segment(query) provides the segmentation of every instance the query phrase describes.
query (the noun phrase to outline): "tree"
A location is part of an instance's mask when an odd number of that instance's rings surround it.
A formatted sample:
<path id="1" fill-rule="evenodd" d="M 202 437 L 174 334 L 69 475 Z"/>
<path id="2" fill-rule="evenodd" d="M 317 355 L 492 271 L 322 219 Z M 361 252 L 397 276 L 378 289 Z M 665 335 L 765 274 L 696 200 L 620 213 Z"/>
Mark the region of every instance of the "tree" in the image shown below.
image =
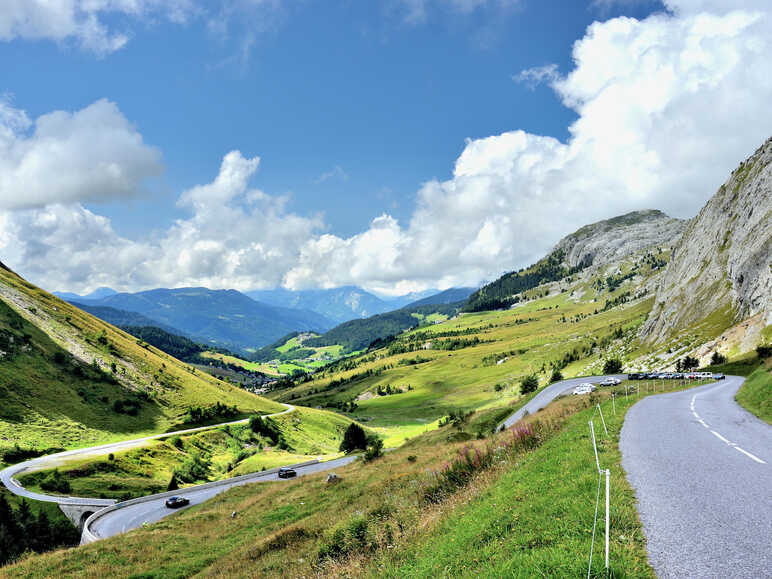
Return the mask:
<path id="1" fill-rule="evenodd" d="M 383 442 L 380 438 L 376 437 L 372 437 L 368 442 L 364 457 L 364 462 L 369 462 L 383 455 Z"/>
<path id="2" fill-rule="evenodd" d="M 603 371 L 604 374 L 616 374 L 622 372 L 622 362 L 618 359 L 614 358 L 610 358 L 605 361 Z"/>
<path id="3" fill-rule="evenodd" d="M 171 491 L 178 490 L 179 488 L 179 484 L 177 480 L 176 473 L 173 473 L 167 487 L 167 491 Z"/>
<path id="4" fill-rule="evenodd" d="M 552 371 L 552 374 L 550 379 L 550 383 L 559 382 L 557 381 L 562 381 L 564 378 L 560 370 L 556 369 Z"/>
<path id="5" fill-rule="evenodd" d="M 727 357 L 717 351 L 715 351 L 712 356 L 711 359 L 711 365 L 718 365 L 723 364 L 727 362 Z"/>
<path id="6" fill-rule="evenodd" d="M 534 392 L 538 389 L 538 379 L 536 375 L 531 374 L 523 378 L 520 385 L 521 393 L 525 394 L 529 393 Z"/>
<path id="7" fill-rule="evenodd" d="M 699 361 L 694 357 L 686 355 L 682 362 L 682 367 L 684 371 L 689 371 L 695 369 L 699 367 Z"/>
<path id="8" fill-rule="evenodd" d="M 340 445 L 339 450 L 343 452 L 348 453 L 358 449 L 363 450 L 367 448 L 367 437 L 363 428 L 353 421 L 345 431 L 343 440 Z"/>

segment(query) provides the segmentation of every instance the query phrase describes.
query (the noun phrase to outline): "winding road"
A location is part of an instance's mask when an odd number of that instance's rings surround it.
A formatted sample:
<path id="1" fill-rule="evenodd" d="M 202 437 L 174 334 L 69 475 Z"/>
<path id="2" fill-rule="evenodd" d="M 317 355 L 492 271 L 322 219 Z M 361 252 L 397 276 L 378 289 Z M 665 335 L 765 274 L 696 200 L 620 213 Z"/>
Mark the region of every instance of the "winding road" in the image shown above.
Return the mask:
<path id="1" fill-rule="evenodd" d="M 716 578 L 736 577 L 759 578 L 772 576 L 772 428 L 739 406 L 733 398 L 745 379 L 730 375 L 725 381 L 687 390 L 644 398 L 629 410 L 621 434 L 622 464 L 636 493 L 651 563 L 660 578 L 685 577 Z"/>

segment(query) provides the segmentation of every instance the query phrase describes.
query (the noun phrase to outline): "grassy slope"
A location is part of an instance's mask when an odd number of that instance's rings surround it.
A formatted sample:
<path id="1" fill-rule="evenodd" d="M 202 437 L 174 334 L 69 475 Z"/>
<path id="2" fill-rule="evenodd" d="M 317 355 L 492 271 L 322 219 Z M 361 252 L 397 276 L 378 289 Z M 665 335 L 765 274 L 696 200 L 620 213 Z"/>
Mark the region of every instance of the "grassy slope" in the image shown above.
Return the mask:
<path id="1" fill-rule="evenodd" d="M 436 471 L 462 447 L 463 443 L 448 442 L 450 427 L 430 432 L 371 464 L 352 464 L 337 471 L 344 481 L 336 485 L 325 485 L 323 474 L 288 482 L 239 487 L 147 528 L 78 549 L 37 556 L 3 570 L 8 577 L 40 577 L 76 575 L 86 577 L 122 577 L 151 575 L 158 578 L 218 576 L 237 577 L 272 575 L 301 576 L 461 576 L 480 574 L 487 576 L 584 576 L 590 547 L 597 477 L 587 423 L 594 411 L 592 401 L 600 399 L 611 437 L 600 436 L 600 465 L 611 470 L 612 537 L 610 562 L 617 576 L 651 577 L 634 497 L 621 468 L 617 442 L 625 410 L 636 401 L 617 398 L 615 416 L 605 390 L 597 397 L 567 397 L 528 419 L 554 425 L 545 431 L 544 445 L 529 452 L 503 456 L 491 468 L 479 472 L 472 482 L 436 505 L 421 503 L 422 490 L 433 483 Z M 319 550 L 337 544 L 355 550 L 331 562 L 318 559 Z M 601 576 L 603 535 L 596 536 L 594 576 Z"/>
<path id="2" fill-rule="evenodd" d="M 748 376 L 745 383 L 736 395 L 736 401 L 755 415 L 768 423 L 772 424 L 772 374 L 770 370 L 772 366 L 772 359 L 768 359 L 764 365 L 759 367 Z"/>
<path id="3" fill-rule="evenodd" d="M 143 347 L 131 336 L 28 283 L 10 271 L 0 268 L 0 331 L 28 335 L 28 344 L 0 360 L 0 449 L 17 443 L 25 447 L 78 447 L 167 430 L 183 425 L 185 411 L 192 406 L 210 407 L 218 402 L 237 406 L 241 414 L 280 411 L 282 406 L 219 381 L 201 372 L 196 372 L 177 360 L 150 346 Z M 82 366 L 91 364 L 94 359 L 103 372 L 112 374 L 111 364 L 115 362 L 118 385 L 102 378 L 102 373 L 86 368 L 85 376 L 77 376 L 70 351 L 76 355 Z M 112 406 L 115 400 L 138 400 L 140 405 L 137 417 L 114 412 Z M 63 362 L 55 362 L 56 353 Z"/>
<path id="4" fill-rule="evenodd" d="M 512 310 L 469 314 L 420 330 L 433 334 L 450 331 L 477 329 L 471 334 L 458 336 L 463 339 L 478 338 L 485 343 L 453 351 L 426 350 L 389 356 L 387 348 L 357 358 L 358 366 L 350 370 L 335 373 L 323 372 L 316 379 L 289 390 L 276 391 L 269 396 L 281 400 L 312 406 L 352 400 L 364 393 L 372 393 L 380 386 L 390 385 L 405 390 L 403 394 L 360 399 L 354 416 L 373 419 L 367 424 L 376 427 L 401 427 L 415 431 L 445 415 L 453 408 L 475 409 L 508 405 L 520 399 L 518 382 L 523 375 L 544 370 L 540 380 L 546 382 L 550 362 L 563 357 L 565 353 L 601 340 L 619 326 L 628 332 L 644 319 L 651 307 L 651 300 L 644 300 L 595 315 L 599 303 L 571 301 L 566 293 L 532 302 Z M 600 370 L 601 352 L 597 350 L 563 370 L 565 376 Z M 342 385 L 330 387 L 330 382 L 362 373 L 371 369 L 374 374 Z M 483 358 L 506 354 L 508 359 L 502 364 L 484 363 Z M 427 361 L 412 365 L 399 365 L 418 357 Z M 621 349 L 627 337 L 617 343 Z"/>
<path id="5" fill-rule="evenodd" d="M 320 457 L 329 458 L 339 455 L 338 448 L 350 420 L 331 412 L 302 408 L 298 408 L 292 412 L 275 418 L 292 450 L 286 451 L 270 447 L 271 442 L 252 433 L 246 425 L 238 425 L 181 436 L 175 445 L 173 439 L 153 442 L 144 447 L 116 453 L 111 461 L 107 455 L 99 458 L 78 459 L 67 462 L 59 467 L 71 484 L 73 495 L 124 499 L 165 491 L 173 471 L 177 470 L 197 454 L 209 463 L 205 476 L 197 479 L 195 483 L 211 481 Z M 48 470 L 19 477 L 22 484 L 32 490 L 40 491 L 39 482 L 47 476 Z"/>

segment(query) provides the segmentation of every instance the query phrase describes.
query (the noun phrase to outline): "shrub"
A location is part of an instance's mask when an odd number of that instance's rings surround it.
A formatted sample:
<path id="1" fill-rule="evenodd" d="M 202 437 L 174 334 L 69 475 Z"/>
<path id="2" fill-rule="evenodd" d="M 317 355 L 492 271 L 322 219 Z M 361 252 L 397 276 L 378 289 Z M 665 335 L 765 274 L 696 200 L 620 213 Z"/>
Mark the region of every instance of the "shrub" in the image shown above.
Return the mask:
<path id="1" fill-rule="evenodd" d="M 47 476 L 40 481 L 40 488 L 46 491 L 66 494 L 71 492 L 71 486 L 69 482 L 60 471 L 54 470 L 45 475 Z"/>
<path id="2" fill-rule="evenodd" d="M 603 369 L 603 374 L 616 374 L 621 372 L 623 367 L 622 362 L 618 359 L 614 358 L 610 358 L 605 361 Z"/>
<path id="3" fill-rule="evenodd" d="M 408 455 L 407 458 L 408 462 L 416 462 L 417 458 L 416 455 Z"/>
<path id="4" fill-rule="evenodd" d="M 348 453 L 358 450 L 363 450 L 367 448 L 368 442 L 366 434 L 363 428 L 352 421 L 347 428 L 344 434 L 344 437 L 340 445 L 339 450 L 343 452 Z"/>
<path id="5" fill-rule="evenodd" d="M 184 445 L 184 444 L 182 440 L 179 436 L 174 436 L 169 441 L 171 445 L 178 449 L 183 449 Z"/>
<path id="6" fill-rule="evenodd" d="M 379 438 L 373 437 L 368 443 L 364 456 L 364 461 L 369 462 L 383 456 L 383 441 Z"/>
<path id="7" fill-rule="evenodd" d="M 715 351 L 712 356 L 710 364 L 713 365 L 718 365 L 723 364 L 727 362 L 727 357 L 717 351 Z"/>
<path id="8" fill-rule="evenodd" d="M 521 381 L 521 393 L 525 394 L 529 393 L 534 392 L 538 389 L 538 377 L 532 373 L 531 375 L 525 376 Z"/>
<path id="9" fill-rule="evenodd" d="M 171 491 L 178 490 L 179 488 L 179 484 L 175 473 L 173 473 L 167 487 L 167 491 Z"/>
<path id="10" fill-rule="evenodd" d="M 560 370 L 556 369 L 552 372 L 552 374 L 550 378 L 550 383 L 558 382 L 563 380 L 564 378 Z"/>
<path id="11" fill-rule="evenodd" d="M 66 363 L 67 359 L 66 355 L 61 350 L 57 350 L 54 354 L 53 357 L 53 361 L 57 364 L 61 365 L 65 363 Z"/>
<path id="12" fill-rule="evenodd" d="M 767 344 L 765 345 L 761 344 L 756 349 L 757 355 L 761 358 L 767 358 L 772 356 L 772 345 Z"/>

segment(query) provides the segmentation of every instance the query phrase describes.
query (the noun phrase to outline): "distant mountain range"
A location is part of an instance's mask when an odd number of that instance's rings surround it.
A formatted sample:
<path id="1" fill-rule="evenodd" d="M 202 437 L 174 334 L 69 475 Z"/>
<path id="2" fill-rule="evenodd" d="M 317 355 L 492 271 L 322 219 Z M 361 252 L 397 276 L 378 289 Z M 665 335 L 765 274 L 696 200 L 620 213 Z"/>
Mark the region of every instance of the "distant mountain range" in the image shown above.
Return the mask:
<path id="1" fill-rule="evenodd" d="M 256 290 L 245 293 L 251 298 L 274 306 L 302 309 L 313 311 L 337 323 L 342 323 L 350 320 L 367 317 L 399 309 L 415 301 L 439 293 L 435 289 L 412 293 L 392 298 L 381 298 L 361 288 L 354 286 L 344 286 L 337 288 L 327 289 L 294 291 L 281 288 L 270 290 Z"/>
<path id="2" fill-rule="evenodd" d="M 117 291 L 107 287 L 100 287 L 88 294 L 82 295 L 69 292 L 53 292 L 53 294 L 60 298 L 70 302 L 74 301 L 93 300 L 98 300 L 118 293 Z"/>
<path id="3" fill-rule="evenodd" d="M 335 326 L 335 322 L 315 312 L 304 310 L 278 307 L 258 302 L 235 290 L 214 290 L 199 288 L 157 289 L 134 293 L 117 293 L 98 299 L 79 299 L 78 303 L 97 316 L 103 315 L 114 323 L 121 316 L 120 325 L 154 325 L 176 334 L 181 334 L 199 342 L 240 352 L 249 351 L 270 343 L 283 336 L 294 331 L 313 331 L 322 332 Z M 150 320 L 134 320 L 117 310 L 139 314 Z"/>

